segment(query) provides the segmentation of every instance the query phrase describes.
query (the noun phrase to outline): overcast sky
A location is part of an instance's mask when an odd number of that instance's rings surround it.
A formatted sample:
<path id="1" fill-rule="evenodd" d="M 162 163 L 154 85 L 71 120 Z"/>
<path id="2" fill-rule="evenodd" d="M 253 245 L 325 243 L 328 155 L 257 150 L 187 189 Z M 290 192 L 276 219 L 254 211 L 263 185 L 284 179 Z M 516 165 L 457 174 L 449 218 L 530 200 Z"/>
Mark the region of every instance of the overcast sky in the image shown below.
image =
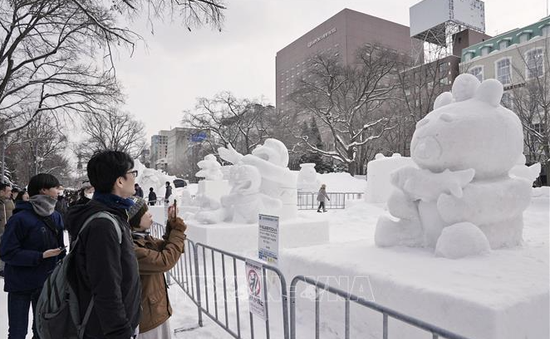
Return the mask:
<path id="1" fill-rule="evenodd" d="M 147 45 L 139 43 L 133 57 L 121 50 L 117 64 L 118 75 L 124 87 L 127 98 L 124 109 L 131 112 L 146 124 L 148 138 L 162 129 L 169 129 L 180 125 L 183 110 L 190 110 L 194 108 L 197 97 L 211 97 L 222 91 L 229 91 L 240 98 L 263 98 L 266 102 L 274 104 L 275 92 L 275 56 L 278 51 L 316 26 L 345 8 L 351 9 L 409 26 L 409 7 L 419 2 L 418 0 L 226 0 L 225 22 L 221 32 L 206 27 L 189 32 L 177 19 L 173 22 L 155 23 L 153 35 L 150 26 L 136 22 L 131 26 L 145 38 Z M 494 35 L 535 22 L 545 16 L 547 9 L 547 0 L 485 0 L 486 34 Z"/>

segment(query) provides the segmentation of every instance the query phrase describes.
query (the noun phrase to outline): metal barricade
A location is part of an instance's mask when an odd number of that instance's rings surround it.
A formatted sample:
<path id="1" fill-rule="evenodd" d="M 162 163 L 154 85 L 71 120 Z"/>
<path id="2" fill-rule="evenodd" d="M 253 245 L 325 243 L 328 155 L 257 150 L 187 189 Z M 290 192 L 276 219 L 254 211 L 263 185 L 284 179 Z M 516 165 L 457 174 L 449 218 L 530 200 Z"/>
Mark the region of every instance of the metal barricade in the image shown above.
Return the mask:
<path id="1" fill-rule="evenodd" d="M 196 282 L 200 289 L 198 296 L 203 302 L 199 306 L 200 312 L 204 313 L 234 338 L 243 338 L 246 328 L 241 318 L 242 307 L 241 302 L 243 296 L 246 301 L 248 295 L 246 283 L 246 274 L 239 275 L 239 266 L 243 267 L 248 259 L 242 256 L 227 252 L 198 242 L 195 247 L 196 253 L 197 270 L 201 270 L 200 284 Z M 265 337 L 268 339 L 272 337 L 272 320 L 276 319 L 278 315 L 270 315 L 269 310 L 269 300 L 268 291 L 272 280 L 279 280 L 281 309 L 280 318 L 283 330 L 282 334 L 277 333 L 275 337 L 289 339 L 288 306 L 288 298 L 286 282 L 282 273 L 275 267 L 262 263 L 262 280 L 264 288 L 265 306 L 266 311 L 265 318 Z M 250 339 L 255 339 L 254 316 L 249 310 Z M 269 277 L 267 272 L 272 272 Z M 242 267 L 242 272 L 246 273 Z M 244 265 L 238 265 L 238 262 Z"/>
<path id="2" fill-rule="evenodd" d="M 388 328 L 390 318 L 398 320 L 411 326 L 429 333 L 431 333 L 433 339 L 443 338 L 452 339 L 468 339 L 466 337 L 456 334 L 412 317 L 398 312 L 391 309 L 339 289 L 335 288 L 311 278 L 301 275 L 295 277 L 292 281 L 290 287 L 290 339 L 296 339 L 296 285 L 301 281 L 311 286 L 315 287 L 315 338 L 318 339 L 320 335 L 320 289 L 336 295 L 344 299 L 345 303 L 344 316 L 344 339 L 350 339 L 350 302 L 353 302 L 364 307 L 382 314 L 382 331 L 383 339 L 390 339 Z"/>
<path id="3" fill-rule="evenodd" d="M 346 209 L 346 200 L 355 199 L 362 199 L 363 193 L 361 192 L 326 192 L 330 200 L 327 199 L 325 202 L 325 208 L 330 209 Z M 319 204 L 317 199 L 318 192 L 297 192 L 297 205 L 299 210 L 313 210 L 318 208 Z"/>

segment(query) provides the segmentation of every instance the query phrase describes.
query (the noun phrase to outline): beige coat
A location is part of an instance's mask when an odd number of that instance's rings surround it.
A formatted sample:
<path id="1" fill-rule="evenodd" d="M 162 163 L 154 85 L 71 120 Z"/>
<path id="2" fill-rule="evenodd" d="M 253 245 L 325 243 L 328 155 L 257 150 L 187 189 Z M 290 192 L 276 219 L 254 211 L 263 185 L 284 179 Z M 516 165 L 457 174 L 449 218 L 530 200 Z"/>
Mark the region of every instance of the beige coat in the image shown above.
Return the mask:
<path id="1" fill-rule="evenodd" d="M 178 218 L 176 220 L 168 222 L 166 235 L 164 236 L 165 240 L 154 238 L 150 236 L 143 237 L 134 235 L 134 247 L 139 266 L 140 275 L 142 286 L 142 317 L 140 323 L 140 332 L 146 332 L 153 329 L 162 324 L 171 316 L 172 310 L 168 298 L 167 285 L 163 274 L 175 266 L 184 250 L 184 241 L 186 237 L 184 233 L 186 227 L 182 219 Z"/>

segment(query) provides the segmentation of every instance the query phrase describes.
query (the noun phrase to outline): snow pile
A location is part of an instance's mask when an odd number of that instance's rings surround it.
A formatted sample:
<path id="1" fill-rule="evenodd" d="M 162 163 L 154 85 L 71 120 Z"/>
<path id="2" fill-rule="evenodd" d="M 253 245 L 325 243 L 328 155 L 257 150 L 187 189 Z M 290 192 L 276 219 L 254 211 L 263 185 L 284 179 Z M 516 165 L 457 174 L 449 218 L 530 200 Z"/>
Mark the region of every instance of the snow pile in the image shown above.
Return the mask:
<path id="1" fill-rule="evenodd" d="M 304 163 L 300 165 L 301 169 L 298 174 L 297 179 L 297 187 L 299 191 L 306 192 L 317 192 L 321 185 L 320 179 L 318 174 L 315 169 L 315 163 Z"/>
<path id="2" fill-rule="evenodd" d="M 522 215 L 530 202 L 532 181 L 521 176 L 536 172 L 527 168 L 518 176 L 510 176 L 509 171 L 523 159 L 523 134 L 521 124 L 516 114 L 500 105 L 503 89 L 502 84 L 492 78 L 481 83 L 471 74 L 462 74 L 455 80 L 451 92 L 441 93 L 434 105 L 434 110 L 418 123 L 411 142 L 412 159 L 419 168 L 405 166 L 391 174 L 391 181 L 396 188 L 388 202 L 388 208 L 392 217 L 380 217 L 376 231 L 376 243 L 382 247 L 400 245 L 447 249 L 455 248 L 453 234 L 478 245 L 461 251 L 450 251 L 448 255 L 454 258 L 482 252 L 484 242 L 488 241 L 492 249 L 521 245 L 523 224 Z M 453 231 L 444 237 L 440 237 L 444 228 L 455 225 Z M 471 224 L 483 232 L 470 232 Z M 444 255 L 448 252 L 442 250 L 439 254 Z M 466 228 L 462 233 L 458 228 Z"/>

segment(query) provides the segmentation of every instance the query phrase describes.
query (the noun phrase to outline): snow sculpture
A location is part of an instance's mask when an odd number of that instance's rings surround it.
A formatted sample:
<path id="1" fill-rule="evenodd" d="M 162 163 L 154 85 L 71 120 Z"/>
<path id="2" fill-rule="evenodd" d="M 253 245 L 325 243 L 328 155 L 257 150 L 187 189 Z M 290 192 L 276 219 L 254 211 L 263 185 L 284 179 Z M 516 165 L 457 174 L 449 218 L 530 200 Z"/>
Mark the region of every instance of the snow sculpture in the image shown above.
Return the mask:
<path id="1" fill-rule="evenodd" d="M 434 110 L 418 122 L 411 144 L 412 159 L 418 167 L 404 167 L 392 173 L 391 180 L 396 189 L 388 201 L 388 210 L 394 218 L 382 217 L 378 221 L 375 234 L 375 243 L 382 247 L 400 245 L 436 248 L 436 254 L 451 258 L 456 258 L 485 252 L 489 249 L 516 246 L 522 242 L 523 212 L 530 202 L 531 182 L 521 177 L 509 175 L 509 170 L 522 158 L 523 138 L 521 122 L 514 113 L 499 105 L 504 90 L 500 82 L 492 79 L 480 83 L 474 75 L 464 74 L 456 78 L 451 91 L 441 94 L 434 103 Z"/>
<path id="2" fill-rule="evenodd" d="M 300 165 L 301 169 L 298 174 L 297 181 L 297 186 L 298 190 L 305 192 L 317 192 L 321 185 L 321 181 L 319 180 L 317 172 L 315 170 L 315 163 L 304 163 Z"/>
<path id="3" fill-rule="evenodd" d="M 296 200 L 297 202 L 297 189 L 296 178 L 287 167 L 289 159 L 287 147 L 280 141 L 275 139 L 267 139 L 264 144 L 255 148 L 251 154 L 243 155 L 237 152 L 230 146 L 227 148 L 219 148 L 219 153 L 221 158 L 236 165 L 240 164 L 253 166 L 258 170 L 261 176 L 260 192 L 266 196 L 281 200 L 280 208 L 272 204 L 262 213 L 277 215 L 282 219 L 288 219 L 296 217 L 297 211 Z"/>
<path id="4" fill-rule="evenodd" d="M 367 177 L 365 195 L 365 201 L 372 203 L 386 203 L 391 195 L 394 189 L 391 183 L 390 173 L 402 167 L 415 165 L 411 158 L 407 157 L 402 157 L 399 153 L 395 153 L 390 157 L 385 157 L 382 153 L 377 153 L 374 160 L 368 162 L 367 167 Z"/>
<path id="5" fill-rule="evenodd" d="M 206 179 L 204 180 L 209 180 L 214 181 L 223 179 L 223 174 L 221 170 L 221 164 L 217 161 L 215 156 L 213 154 L 209 154 L 204 157 L 204 160 L 199 161 L 197 164 L 201 170 L 194 175 L 197 177 L 201 177 Z"/>
<path id="6" fill-rule="evenodd" d="M 232 188 L 228 195 L 222 196 L 221 201 L 221 208 L 209 211 L 203 210 L 197 213 L 195 217 L 199 222 L 208 224 L 217 223 L 224 221 L 231 221 L 235 223 L 256 223 L 260 212 L 270 208 L 280 209 L 281 205 L 281 201 L 270 197 L 260 192 L 260 188 L 262 180 L 259 170 L 254 166 L 238 164 L 231 167 L 230 174 L 229 183 Z"/>
<path id="7" fill-rule="evenodd" d="M 166 181 L 172 182 L 177 177 L 171 176 L 160 170 L 148 168 L 137 159 L 134 159 L 134 169 L 138 170 L 139 174 L 135 181 L 142 187 L 146 199 L 149 192 L 149 188 L 153 187 L 158 199 L 162 200 L 164 196 L 165 192 L 165 185 Z M 175 189 L 173 192 L 173 196 L 178 194 Z"/>

